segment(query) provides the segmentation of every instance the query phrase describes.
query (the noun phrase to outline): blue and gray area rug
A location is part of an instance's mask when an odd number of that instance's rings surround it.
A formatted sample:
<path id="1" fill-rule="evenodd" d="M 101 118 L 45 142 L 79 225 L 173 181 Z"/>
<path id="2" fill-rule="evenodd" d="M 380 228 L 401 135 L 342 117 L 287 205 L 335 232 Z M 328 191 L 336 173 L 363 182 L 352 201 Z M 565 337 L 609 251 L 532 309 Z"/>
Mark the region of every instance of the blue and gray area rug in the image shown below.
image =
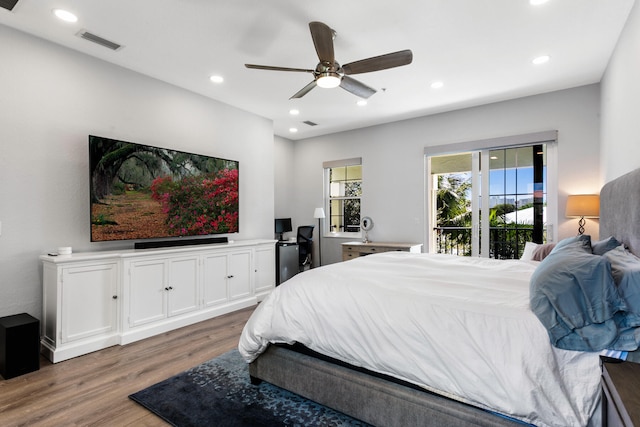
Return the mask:
<path id="1" fill-rule="evenodd" d="M 369 426 L 367 424 L 272 385 L 264 382 L 258 386 L 252 385 L 249 378 L 248 367 L 236 349 L 221 356 L 129 396 L 133 400 L 174 426 L 180 427 L 203 426 L 235 427 L 316 426 L 328 427 L 357 426 Z"/>

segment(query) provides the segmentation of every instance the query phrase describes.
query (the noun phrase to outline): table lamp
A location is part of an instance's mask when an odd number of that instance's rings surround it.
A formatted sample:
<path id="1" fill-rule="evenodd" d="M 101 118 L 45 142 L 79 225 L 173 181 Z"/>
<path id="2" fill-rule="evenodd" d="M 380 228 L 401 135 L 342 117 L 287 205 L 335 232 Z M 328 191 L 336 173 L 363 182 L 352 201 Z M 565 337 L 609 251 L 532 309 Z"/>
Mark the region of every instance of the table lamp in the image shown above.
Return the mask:
<path id="1" fill-rule="evenodd" d="M 599 195 L 586 195 L 569 195 L 568 197 L 565 216 L 570 217 L 579 218 L 579 225 L 578 234 L 580 235 L 584 234 L 585 218 L 599 218 Z"/>

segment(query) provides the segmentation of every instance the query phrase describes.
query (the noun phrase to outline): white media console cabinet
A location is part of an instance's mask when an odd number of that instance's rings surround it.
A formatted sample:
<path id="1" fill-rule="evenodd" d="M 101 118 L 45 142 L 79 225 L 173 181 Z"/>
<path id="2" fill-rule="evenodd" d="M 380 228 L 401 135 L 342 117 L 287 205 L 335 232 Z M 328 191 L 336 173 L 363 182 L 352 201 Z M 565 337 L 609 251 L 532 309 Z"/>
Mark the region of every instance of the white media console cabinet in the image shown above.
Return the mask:
<path id="1" fill-rule="evenodd" d="M 217 244 L 151 249 L 77 253 L 57 256 L 44 255 L 40 257 L 43 264 L 43 312 L 41 345 L 43 354 L 54 363 L 115 345 L 122 345 L 256 304 L 275 287 L 275 240 L 249 240 Z"/>

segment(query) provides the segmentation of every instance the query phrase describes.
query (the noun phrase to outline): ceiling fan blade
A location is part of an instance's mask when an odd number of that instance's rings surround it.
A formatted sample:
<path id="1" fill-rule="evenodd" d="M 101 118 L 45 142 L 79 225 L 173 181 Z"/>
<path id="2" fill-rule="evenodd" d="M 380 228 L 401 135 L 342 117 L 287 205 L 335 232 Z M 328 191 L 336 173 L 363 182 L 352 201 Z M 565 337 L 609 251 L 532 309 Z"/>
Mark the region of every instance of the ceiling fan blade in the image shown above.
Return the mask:
<path id="1" fill-rule="evenodd" d="M 320 62 L 328 63 L 332 66 L 335 61 L 333 38 L 333 30 L 322 22 L 315 21 L 309 23 L 310 30 L 315 48 Z"/>
<path id="2" fill-rule="evenodd" d="M 256 69 L 268 70 L 275 71 L 282 71 L 305 72 L 309 72 L 313 74 L 314 70 L 308 69 L 292 68 L 286 67 L 270 66 L 250 64 L 245 64 L 245 68 Z"/>
<path id="3" fill-rule="evenodd" d="M 411 49 L 396 52 L 369 58 L 349 63 L 342 66 L 344 73 L 348 75 L 355 74 L 364 73 L 382 70 L 410 64 L 413 57 Z"/>
<path id="4" fill-rule="evenodd" d="M 317 84 L 315 79 L 308 84 L 300 90 L 297 93 L 290 97 L 290 99 L 300 98 L 302 97 L 312 90 Z"/>
<path id="5" fill-rule="evenodd" d="M 361 98 L 366 99 L 376 93 L 376 90 L 364 84 L 357 80 L 347 76 L 343 76 L 341 82 L 340 87 L 357 96 Z"/>

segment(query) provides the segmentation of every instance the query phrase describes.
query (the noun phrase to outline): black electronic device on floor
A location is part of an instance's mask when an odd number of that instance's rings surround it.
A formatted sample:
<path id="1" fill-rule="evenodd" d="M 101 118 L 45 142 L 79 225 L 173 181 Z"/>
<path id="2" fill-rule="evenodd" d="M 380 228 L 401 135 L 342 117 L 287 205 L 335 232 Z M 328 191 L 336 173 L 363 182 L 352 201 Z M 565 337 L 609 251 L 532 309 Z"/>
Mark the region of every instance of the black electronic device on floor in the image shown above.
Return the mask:
<path id="1" fill-rule="evenodd" d="M 39 320 L 25 313 L 0 318 L 0 375 L 5 379 L 10 379 L 34 371 L 39 370 L 40 360 L 40 324 Z"/>

